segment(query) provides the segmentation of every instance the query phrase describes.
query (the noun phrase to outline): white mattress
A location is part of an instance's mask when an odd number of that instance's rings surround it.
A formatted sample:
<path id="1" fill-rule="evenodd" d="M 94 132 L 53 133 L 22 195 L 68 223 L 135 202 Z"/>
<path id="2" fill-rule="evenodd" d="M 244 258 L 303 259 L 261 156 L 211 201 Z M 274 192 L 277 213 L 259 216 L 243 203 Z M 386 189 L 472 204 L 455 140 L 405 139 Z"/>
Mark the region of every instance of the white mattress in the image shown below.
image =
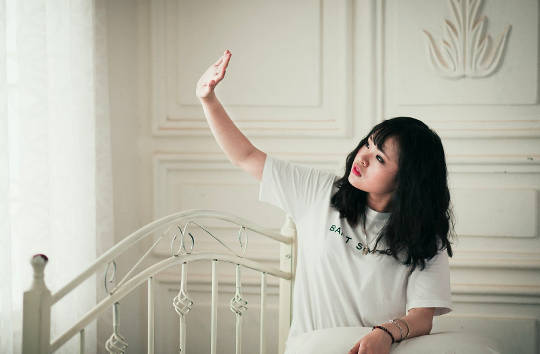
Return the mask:
<path id="1" fill-rule="evenodd" d="M 400 343 L 393 343 L 391 351 L 392 354 L 430 354 L 436 353 L 453 354 L 492 354 L 501 353 L 498 343 L 493 339 L 462 332 L 433 332 L 429 335 L 421 336 L 405 340 Z M 343 354 L 348 352 L 361 337 L 371 331 L 371 327 L 337 327 L 309 332 L 290 339 L 287 347 L 286 354 L 314 353 L 323 354 Z"/>

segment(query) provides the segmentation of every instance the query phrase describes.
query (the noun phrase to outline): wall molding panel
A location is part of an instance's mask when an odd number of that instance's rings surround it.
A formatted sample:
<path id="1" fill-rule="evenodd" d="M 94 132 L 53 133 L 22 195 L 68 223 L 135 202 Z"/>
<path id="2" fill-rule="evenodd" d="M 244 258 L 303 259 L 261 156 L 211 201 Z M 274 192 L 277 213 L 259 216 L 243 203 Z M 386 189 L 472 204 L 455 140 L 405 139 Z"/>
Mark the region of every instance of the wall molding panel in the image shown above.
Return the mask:
<path id="1" fill-rule="evenodd" d="M 250 184 L 258 192 L 258 182 L 229 161 L 224 154 L 206 153 L 168 153 L 160 152 L 153 155 L 154 175 L 154 217 L 159 218 L 177 209 L 192 209 L 197 208 L 197 199 L 192 200 L 192 203 L 181 204 L 176 208 L 171 205 L 172 200 L 177 201 L 185 196 L 179 194 L 172 194 L 171 188 L 189 184 L 195 186 L 213 188 L 216 184 L 232 186 L 233 185 L 243 187 Z M 293 162 L 329 170 L 339 169 L 339 163 L 333 154 L 304 155 L 299 153 L 286 155 L 267 152 L 270 155 L 286 159 Z M 253 194 L 249 193 L 249 202 L 253 203 Z M 253 205 L 246 205 L 245 209 L 252 209 Z M 204 203 L 204 207 L 208 209 L 208 205 Z M 199 197 L 209 196 L 205 194 Z M 231 208 L 222 208 L 226 210 Z"/>
<path id="2" fill-rule="evenodd" d="M 453 268 L 462 268 L 466 269 L 475 268 L 503 269 L 512 270 L 540 270 L 540 252 L 521 252 L 489 249 L 489 251 L 469 250 L 460 249 L 450 260 L 450 266 Z"/>
<path id="3" fill-rule="evenodd" d="M 227 110 L 239 127 L 251 136 L 307 136 L 348 137 L 352 130 L 352 27 L 352 0 L 326 1 L 307 0 L 286 4 L 286 8 L 277 3 L 261 1 L 237 3 L 250 17 L 238 17 L 238 14 L 228 13 L 233 4 L 203 1 L 157 0 L 151 2 L 151 43 L 152 124 L 154 136 L 187 135 L 210 135 L 200 104 L 194 94 L 196 82 L 200 76 L 225 49 L 230 49 L 233 54 L 226 79 L 217 88 L 218 96 L 226 102 Z M 205 16 L 207 6 L 228 16 L 215 17 L 209 22 Z M 225 33 L 229 43 L 221 43 L 211 34 L 215 31 Z M 204 22 L 206 30 L 193 34 L 193 28 Z M 272 42 L 280 51 L 270 51 L 265 41 Z M 280 16 L 280 26 L 269 20 Z"/>
<path id="4" fill-rule="evenodd" d="M 456 230 L 460 236 L 531 238 L 538 238 L 538 210 L 538 189 L 501 187 L 497 188 L 483 187 L 462 187 L 452 188 L 452 201 L 455 208 L 457 223 Z M 471 213 L 469 206 L 475 205 L 475 212 Z M 521 210 L 519 214 L 513 214 L 514 210 Z"/>
<path id="5" fill-rule="evenodd" d="M 498 173 L 511 174 L 540 174 L 540 155 L 536 154 L 520 155 L 476 155 L 472 154 L 454 155 L 451 154 L 447 156 L 447 167 L 449 172 L 454 173 L 485 173 L 494 174 Z"/>

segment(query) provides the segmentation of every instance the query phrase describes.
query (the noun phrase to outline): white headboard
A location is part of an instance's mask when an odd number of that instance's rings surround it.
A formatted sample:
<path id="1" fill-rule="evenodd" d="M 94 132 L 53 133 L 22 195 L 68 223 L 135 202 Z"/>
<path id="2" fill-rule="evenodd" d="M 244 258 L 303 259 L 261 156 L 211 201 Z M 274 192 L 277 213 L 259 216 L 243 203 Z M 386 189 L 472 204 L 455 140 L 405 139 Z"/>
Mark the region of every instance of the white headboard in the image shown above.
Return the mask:
<path id="1" fill-rule="evenodd" d="M 186 273 L 187 263 L 206 261 L 212 263 L 212 287 L 211 334 L 211 354 L 217 351 L 217 307 L 218 285 L 216 268 L 221 261 L 236 264 L 236 294 L 231 300 L 231 309 L 236 315 L 236 352 L 242 352 L 242 313 L 245 309 L 240 275 L 241 269 L 245 267 L 261 273 L 260 353 L 266 353 L 264 329 L 266 275 L 279 277 L 279 334 L 278 343 L 279 353 L 283 353 L 290 325 L 292 308 L 292 293 L 296 260 L 296 251 L 295 247 L 296 229 L 291 217 L 287 217 L 279 233 L 257 225 L 246 219 L 227 213 L 210 210 L 188 210 L 167 216 L 146 225 L 133 233 L 99 257 L 95 262 L 62 288 L 52 294 L 44 282 L 44 271 L 48 258 L 44 255 L 35 255 L 31 261 L 34 271 L 34 279 L 31 289 L 25 292 L 23 308 L 23 353 L 47 353 L 54 352 L 70 339 L 78 334 L 80 338 L 80 352 L 85 353 L 85 328 L 106 310 L 112 309 L 114 330 L 106 344 L 107 351 L 118 353 L 124 352 L 129 344 L 118 330 L 117 322 L 118 318 L 117 304 L 139 286 L 146 282 L 148 289 L 148 353 L 154 353 L 155 336 L 154 332 L 155 314 L 155 276 L 162 271 L 176 265 L 182 265 L 182 280 L 179 294 L 172 300 L 180 322 L 179 349 L 186 348 L 185 328 L 189 325 L 189 312 L 193 303 L 188 294 L 189 275 Z M 57 338 L 50 339 L 51 315 L 51 307 L 85 280 L 99 271 L 105 271 L 105 285 L 108 295 L 70 328 Z M 280 243 L 279 269 L 261 263 L 246 256 L 248 236 L 247 231 L 251 231 Z M 135 244 L 153 238 L 154 243 L 119 282 L 112 282 L 116 271 L 115 260 Z M 240 252 L 235 251 L 217 237 L 199 221 L 201 219 L 218 219 L 237 226 Z M 138 269 L 153 249 L 161 242 L 170 241 L 171 255 L 142 269 Z M 198 252 L 195 246 L 194 229 L 213 238 L 216 242 L 216 252 Z"/>

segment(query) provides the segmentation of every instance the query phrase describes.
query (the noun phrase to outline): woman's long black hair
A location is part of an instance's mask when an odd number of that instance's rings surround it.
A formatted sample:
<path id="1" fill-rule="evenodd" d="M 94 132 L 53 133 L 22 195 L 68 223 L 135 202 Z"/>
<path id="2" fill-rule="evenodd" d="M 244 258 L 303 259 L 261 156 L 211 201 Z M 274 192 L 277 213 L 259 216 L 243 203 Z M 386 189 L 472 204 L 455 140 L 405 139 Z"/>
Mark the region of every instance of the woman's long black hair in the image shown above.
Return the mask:
<path id="1" fill-rule="evenodd" d="M 399 147 L 399 160 L 396 178 L 396 187 L 390 202 L 390 217 L 378 236 L 376 246 L 383 237 L 388 246 L 389 252 L 397 261 L 400 254 L 405 256 L 400 260 L 406 265 L 411 266 L 411 273 L 419 266 L 422 271 L 425 267 L 425 262 L 433 257 L 440 250 L 446 249 L 450 258 L 453 254 L 449 237 L 453 237 L 453 217 L 450 205 L 450 195 L 447 182 L 447 170 L 444 150 L 439 136 L 420 120 L 408 117 L 397 117 L 378 123 L 347 157 L 344 175 L 334 183 L 338 190 L 331 198 L 331 205 L 339 211 L 341 218 L 346 218 L 351 226 L 356 227 L 359 223 L 366 224 L 367 193 L 352 186 L 348 179 L 354 160 L 360 148 L 365 144 L 370 136 L 380 150 L 387 138 L 394 137 Z"/>

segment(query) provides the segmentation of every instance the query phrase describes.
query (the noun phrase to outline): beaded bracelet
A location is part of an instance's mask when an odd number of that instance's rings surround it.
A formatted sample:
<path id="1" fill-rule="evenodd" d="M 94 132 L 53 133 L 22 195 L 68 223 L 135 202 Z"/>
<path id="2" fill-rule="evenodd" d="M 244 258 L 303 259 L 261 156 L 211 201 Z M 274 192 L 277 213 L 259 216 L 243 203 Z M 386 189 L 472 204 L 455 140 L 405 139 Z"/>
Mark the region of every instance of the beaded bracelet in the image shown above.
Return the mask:
<path id="1" fill-rule="evenodd" d="M 391 332 L 389 330 L 382 326 L 376 325 L 378 326 L 373 326 L 372 331 L 378 328 L 379 329 L 383 330 L 384 331 L 388 334 L 389 334 L 392 340 L 392 345 L 395 341 L 395 339 Z"/>

